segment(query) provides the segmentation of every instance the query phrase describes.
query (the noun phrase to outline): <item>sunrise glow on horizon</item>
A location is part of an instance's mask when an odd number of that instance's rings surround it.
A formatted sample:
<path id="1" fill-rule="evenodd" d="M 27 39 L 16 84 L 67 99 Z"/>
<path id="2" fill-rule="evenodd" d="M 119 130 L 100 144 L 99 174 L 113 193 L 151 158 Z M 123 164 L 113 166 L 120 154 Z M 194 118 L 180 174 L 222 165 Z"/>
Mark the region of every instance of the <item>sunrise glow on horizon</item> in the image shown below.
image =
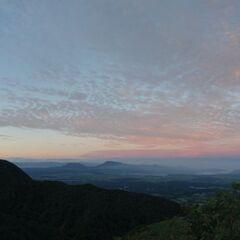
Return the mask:
<path id="1" fill-rule="evenodd" d="M 0 158 L 18 158 L 45 159 L 78 158 L 82 159 L 95 158 L 137 158 L 218 157 L 240 157 L 240 1 L 236 0 L 171 1 L 141 0 L 71 0 L 67 1 L 51 0 L 0 0 Z"/>

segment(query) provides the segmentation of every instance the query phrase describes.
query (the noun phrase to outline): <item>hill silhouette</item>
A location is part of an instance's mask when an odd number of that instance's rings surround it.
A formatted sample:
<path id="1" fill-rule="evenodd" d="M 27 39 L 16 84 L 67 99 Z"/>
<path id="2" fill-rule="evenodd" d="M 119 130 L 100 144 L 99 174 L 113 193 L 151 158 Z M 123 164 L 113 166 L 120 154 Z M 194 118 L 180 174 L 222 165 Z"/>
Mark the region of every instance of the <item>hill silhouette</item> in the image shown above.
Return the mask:
<path id="1" fill-rule="evenodd" d="M 65 165 L 61 167 L 70 168 L 86 168 L 86 166 L 80 163 L 68 163 Z"/>
<path id="2" fill-rule="evenodd" d="M 97 166 L 97 167 L 101 168 L 110 167 L 118 167 L 127 166 L 127 164 L 124 164 L 120 162 L 114 161 L 105 161 L 105 162 Z"/>
<path id="3" fill-rule="evenodd" d="M 1 188 L 8 186 L 9 187 L 15 185 L 13 186 L 18 186 L 20 185 L 29 183 L 31 180 L 31 178 L 24 172 L 19 168 L 13 164 L 5 160 L 0 160 L 0 184 Z"/>
<path id="4" fill-rule="evenodd" d="M 38 240 L 42 239 L 57 240 L 61 239 L 66 240 L 70 239 L 81 240 L 109 240 L 116 236 L 122 236 L 130 230 L 137 226 L 156 222 L 181 214 L 181 208 L 177 203 L 161 198 L 147 195 L 114 190 L 116 191 L 103 190 L 92 185 L 78 185 L 72 186 L 59 182 L 46 181 L 42 182 L 33 180 L 16 166 L 6 161 L 1 160 L 0 163 L 0 235 L 2 240 L 21 240 L 25 239 Z"/>

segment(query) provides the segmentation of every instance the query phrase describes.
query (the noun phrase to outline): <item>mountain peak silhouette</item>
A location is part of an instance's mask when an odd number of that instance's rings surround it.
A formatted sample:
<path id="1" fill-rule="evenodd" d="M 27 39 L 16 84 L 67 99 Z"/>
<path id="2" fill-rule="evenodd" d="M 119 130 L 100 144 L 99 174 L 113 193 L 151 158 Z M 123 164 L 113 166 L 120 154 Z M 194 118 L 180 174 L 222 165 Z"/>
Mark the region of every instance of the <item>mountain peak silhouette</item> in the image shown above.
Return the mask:
<path id="1" fill-rule="evenodd" d="M 30 182 L 31 182 L 31 178 L 19 168 L 15 165 L 5 160 L 0 160 L 0 186 L 5 186 L 5 187 L 14 185 L 15 186 L 26 184 Z"/>

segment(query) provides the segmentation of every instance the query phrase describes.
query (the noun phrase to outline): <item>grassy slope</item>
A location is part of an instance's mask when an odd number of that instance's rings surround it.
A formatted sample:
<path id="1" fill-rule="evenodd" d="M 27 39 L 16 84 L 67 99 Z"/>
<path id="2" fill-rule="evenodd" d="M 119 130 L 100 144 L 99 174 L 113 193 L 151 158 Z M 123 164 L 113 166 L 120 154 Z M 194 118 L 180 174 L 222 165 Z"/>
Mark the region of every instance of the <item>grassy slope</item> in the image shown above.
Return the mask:
<path id="1" fill-rule="evenodd" d="M 191 234 L 191 229 L 189 223 L 184 220 L 185 219 L 179 218 L 174 218 L 174 219 L 163 221 L 159 223 L 154 224 L 139 228 L 138 228 L 131 232 L 125 237 L 118 240 L 194 240 L 194 239 Z"/>

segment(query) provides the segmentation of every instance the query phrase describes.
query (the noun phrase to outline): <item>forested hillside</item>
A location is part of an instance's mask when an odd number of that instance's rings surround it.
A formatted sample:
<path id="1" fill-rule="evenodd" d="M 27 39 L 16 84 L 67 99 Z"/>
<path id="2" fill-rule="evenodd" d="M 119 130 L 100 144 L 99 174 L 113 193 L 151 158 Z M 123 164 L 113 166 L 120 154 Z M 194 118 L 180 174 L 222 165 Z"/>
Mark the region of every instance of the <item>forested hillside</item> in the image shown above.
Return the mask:
<path id="1" fill-rule="evenodd" d="M 58 239 L 68 240 L 72 239 L 87 240 L 106 240 L 111 239 L 115 236 L 121 236 L 137 226 L 153 223 L 181 214 L 181 208 L 179 204 L 162 198 L 149 196 L 148 195 L 131 193 L 122 191 L 114 191 L 104 190 L 91 185 L 82 185 L 70 186 L 63 183 L 47 181 L 43 182 L 31 180 L 25 173 L 11 163 L 1 160 L 0 165 L 0 232 L 1 240 L 38 240 L 47 239 L 51 240 Z"/>
<path id="2" fill-rule="evenodd" d="M 240 183 L 234 183 L 233 186 L 232 191 L 228 192 L 220 192 L 215 196 L 208 199 L 204 204 L 197 204 L 187 208 L 185 217 L 175 218 L 158 223 L 138 228 L 132 231 L 120 240 L 193 240 L 240 240 Z"/>

